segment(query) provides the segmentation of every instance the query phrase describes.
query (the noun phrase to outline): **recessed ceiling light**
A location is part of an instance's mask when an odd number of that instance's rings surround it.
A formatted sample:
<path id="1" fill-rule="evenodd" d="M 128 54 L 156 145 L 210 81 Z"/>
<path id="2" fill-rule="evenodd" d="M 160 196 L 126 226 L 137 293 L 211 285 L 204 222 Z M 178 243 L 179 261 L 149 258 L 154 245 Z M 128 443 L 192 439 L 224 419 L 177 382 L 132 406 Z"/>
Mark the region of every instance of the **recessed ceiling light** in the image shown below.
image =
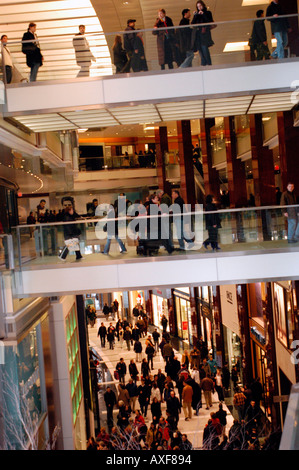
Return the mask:
<path id="1" fill-rule="evenodd" d="M 242 6 L 249 6 L 262 5 L 266 5 L 268 2 L 264 0 L 243 0 L 242 2 Z"/>

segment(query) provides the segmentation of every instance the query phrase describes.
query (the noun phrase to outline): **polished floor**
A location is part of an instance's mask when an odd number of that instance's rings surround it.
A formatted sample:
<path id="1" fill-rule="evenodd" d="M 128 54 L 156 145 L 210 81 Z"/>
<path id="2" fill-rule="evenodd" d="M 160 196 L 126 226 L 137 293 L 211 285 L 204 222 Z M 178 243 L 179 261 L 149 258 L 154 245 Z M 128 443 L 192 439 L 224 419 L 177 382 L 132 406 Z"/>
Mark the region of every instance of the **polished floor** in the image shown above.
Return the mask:
<path id="1" fill-rule="evenodd" d="M 121 347 L 120 342 L 116 341 L 114 350 L 109 350 L 109 344 L 104 348 L 101 347 L 100 340 L 97 336 L 97 332 L 102 320 L 106 326 L 110 323 L 110 319 L 106 323 L 102 317 L 99 317 L 94 327 L 88 327 L 89 343 L 98 353 L 112 373 L 112 377 L 117 363 L 122 356 L 128 366 L 130 359 L 135 358 L 135 354 L 133 350 L 128 351 L 125 341 Z M 199 416 L 194 415 L 190 421 L 185 421 L 183 410 L 180 415 L 178 428 L 181 433 L 186 433 L 194 448 L 201 448 L 204 428 L 210 417 L 210 413 L 218 411 L 219 403 L 216 392 L 213 396 L 213 406 L 207 411 L 203 398 L 203 406 L 199 411 Z M 160 367 L 164 373 L 165 362 L 159 352 L 154 358 L 154 367 L 153 374 L 157 373 Z M 224 402 L 223 407 L 227 412 L 227 431 L 233 423 L 234 418 L 226 404 Z M 106 426 L 106 413 L 103 409 L 103 403 L 100 401 L 102 425 Z M 147 416 L 146 424 L 149 425 L 151 421 L 151 414 L 149 408 Z M 165 403 L 162 403 L 162 415 L 166 417 L 165 408 Z M 180 361 L 182 354 L 178 351 L 174 351 Z M 113 382 L 117 388 L 118 382 L 113 377 Z M 145 349 L 144 344 L 146 338 L 142 338 L 143 350 Z M 126 379 L 126 384 L 129 379 L 129 375 L 127 372 Z M 117 410 L 114 410 L 114 416 L 116 419 Z M 140 365 L 138 362 L 137 366 L 140 371 Z M 177 389 L 175 389 L 177 397 L 178 396 Z M 111 322 L 115 325 L 115 320 Z"/>

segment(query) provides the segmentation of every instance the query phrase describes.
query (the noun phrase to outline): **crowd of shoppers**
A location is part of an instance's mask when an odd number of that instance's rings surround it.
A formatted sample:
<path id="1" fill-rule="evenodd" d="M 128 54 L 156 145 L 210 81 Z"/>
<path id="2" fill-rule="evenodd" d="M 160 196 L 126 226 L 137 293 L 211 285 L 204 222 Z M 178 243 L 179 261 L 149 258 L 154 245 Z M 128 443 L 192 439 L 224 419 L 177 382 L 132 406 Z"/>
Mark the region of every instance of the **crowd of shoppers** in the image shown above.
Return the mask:
<path id="1" fill-rule="evenodd" d="M 204 1 L 200 0 L 196 2 L 194 13 L 188 8 L 183 8 L 182 16 L 177 29 L 172 20 L 166 13 L 164 8 L 159 9 L 152 33 L 157 37 L 157 49 L 158 63 L 163 71 L 167 65 L 170 70 L 175 66 L 184 68 L 192 66 L 194 54 L 198 52 L 202 66 L 212 65 L 210 49 L 214 44 L 211 33 L 216 26 L 211 11 Z M 123 42 L 120 34 L 116 34 L 112 50 L 113 54 L 112 61 L 116 68 L 116 73 L 148 71 L 147 61 L 145 56 L 144 39 L 142 31 L 136 29 L 136 19 L 130 18 L 127 22 L 127 26 L 123 34 Z M 277 47 L 272 51 L 271 58 L 285 58 L 285 49 L 288 43 L 288 34 L 291 30 L 287 17 L 279 18 L 285 15 L 284 9 L 278 0 L 272 0 L 267 8 L 266 14 L 271 24 L 271 32 L 277 43 Z M 30 70 L 29 82 L 36 81 L 39 68 L 44 64 L 44 59 L 36 32 L 37 27 L 36 23 L 30 22 L 22 38 L 22 51 L 26 58 L 26 63 Z M 96 58 L 90 49 L 89 44 L 85 35 L 86 29 L 85 25 L 79 24 L 79 31 L 73 38 L 72 42 L 75 53 L 76 63 L 80 67 L 77 77 L 84 77 L 89 76 L 92 62 L 96 62 Z M 264 10 L 258 10 L 256 14 L 257 19 L 254 23 L 251 37 L 249 42 L 254 60 L 270 59 L 270 53 L 266 31 L 263 18 L 265 14 Z M 11 83 L 15 69 L 9 49 L 7 45 L 8 37 L 4 33 L 1 38 L 3 54 L 3 59 L 7 83 Z"/>
<path id="2" fill-rule="evenodd" d="M 166 329 L 160 331 L 156 328 L 149 335 L 146 314 L 140 304 L 133 309 L 133 323 L 119 319 L 114 327 L 110 322 L 107 330 L 102 321 L 98 334 L 104 326 L 106 335 L 111 330 L 114 343 L 118 342 L 122 350 L 122 332 L 128 331 L 128 335 L 125 339 L 127 349 L 136 351 L 136 360 L 133 356 L 127 363 L 122 355 L 116 364 L 114 374 L 116 381 L 116 388 L 107 386 L 104 396 L 107 414 L 107 427 L 103 425 L 96 439 L 90 437 L 87 450 L 193 450 L 193 444 L 188 435 L 180 430 L 180 416 L 188 422 L 200 414 L 200 409 L 204 407 L 212 410 L 203 432 L 202 449 L 211 450 L 251 450 L 277 448 L 280 436 L 279 432 L 267 433 L 263 432 L 263 414 L 260 407 L 262 389 L 258 378 L 247 388 L 240 389 L 233 373 L 228 372 L 227 367 L 219 368 L 213 354 L 209 353 L 206 343 L 201 337 L 191 350 L 185 349 L 180 358 L 174 349 L 170 336 Z M 236 415 L 232 426 L 228 426 L 227 416 L 228 412 L 225 403 L 225 393 L 232 383 L 235 384 L 234 403 Z M 164 367 L 154 367 L 156 359 L 161 360 L 161 355 L 164 361 Z M 212 401 L 217 391 L 218 404 Z M 106 347 L 101 340 L 101 346 Z"/>

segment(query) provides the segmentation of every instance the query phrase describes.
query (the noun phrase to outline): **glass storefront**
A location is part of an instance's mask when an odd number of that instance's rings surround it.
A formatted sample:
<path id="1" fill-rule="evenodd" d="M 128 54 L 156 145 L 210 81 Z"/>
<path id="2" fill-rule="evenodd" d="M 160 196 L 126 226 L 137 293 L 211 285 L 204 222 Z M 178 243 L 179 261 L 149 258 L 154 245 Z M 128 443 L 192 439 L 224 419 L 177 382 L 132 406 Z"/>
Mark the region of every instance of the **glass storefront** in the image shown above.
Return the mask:
<path id="1" fill-rule="evenodd" d="M 167 330 L 169 333 L 169 320 L 168 303 L 167 299 L 159 295 L 153 293 L 152 296 L 153 319 L 153 323 L 155 327 L 162 329 L 161 320 L 164 314 L 168 321 L 166 332 Z"/>
<path id="2" fill-rule="evenodd" d="M 175 301 L 175 309 L 176 315 L 177 331 L 178 337 L 186 341 L 192 345 L 193 341 L 192 315 L 190 299 L 190 292 L 189 288 L 183 288 L 182 287 L 174 289 L 173 293 Z"/>
<path id="3" fill-rule="evenodd" d="M 7 346 L 5 349 L 5 362 L 2 368 L 2 388 L 3 406 L 6 411 L 4 417 L 4 422 L 2 434 L 3 439 L 9 449 L 20 450 L 43 448 L 48 435 L 44 418 L 47 411 L 47 405 L 45 391 L 45 387 L 44 368 L 41 329 L 41 324 L 39 323 L 27 333 L 17 345 L 13 346 Z M 40 435 L 44 436 L 43 442 L 38 441 Z"/>

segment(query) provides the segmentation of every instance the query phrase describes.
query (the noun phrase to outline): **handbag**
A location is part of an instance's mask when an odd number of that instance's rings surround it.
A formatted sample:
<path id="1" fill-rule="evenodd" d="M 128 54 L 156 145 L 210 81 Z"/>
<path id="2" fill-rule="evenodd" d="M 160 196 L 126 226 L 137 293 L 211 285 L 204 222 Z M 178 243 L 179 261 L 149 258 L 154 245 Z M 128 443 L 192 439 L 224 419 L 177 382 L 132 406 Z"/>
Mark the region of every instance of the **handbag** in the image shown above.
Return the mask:
<path id="1" fill-rule="evenodd" d="M 114 373 L 114 378 L 117 380 L 119 380 L 119 375 L 118 371 L 115 370 Z"/>

